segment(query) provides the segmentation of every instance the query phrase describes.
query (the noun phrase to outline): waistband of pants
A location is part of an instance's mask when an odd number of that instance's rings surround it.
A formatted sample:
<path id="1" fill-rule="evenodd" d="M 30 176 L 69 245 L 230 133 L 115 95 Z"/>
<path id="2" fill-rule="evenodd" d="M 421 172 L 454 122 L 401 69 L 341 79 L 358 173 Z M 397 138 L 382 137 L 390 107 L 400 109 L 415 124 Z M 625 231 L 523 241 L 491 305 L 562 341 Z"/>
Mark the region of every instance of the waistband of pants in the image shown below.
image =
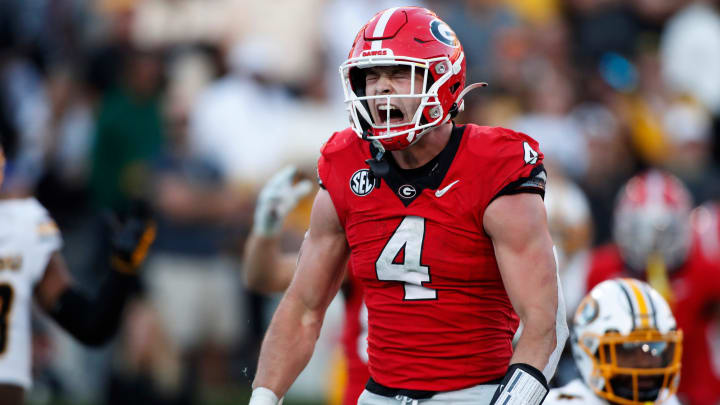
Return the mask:
<path id="1" fill-rule="evenodd" d="M 370 376 L 365 388 L 370 392 L 379 395 L 392 398 L 398 396 L 403 396 L 414 399 L 427 399 L 442 391 L 435 391 L 413 390 L 388 387 L 377 382 Z M 502 377 L 488 381 L 479 383 L 475 385 L 496 385 L 501 383 L 504 377 Z"/>

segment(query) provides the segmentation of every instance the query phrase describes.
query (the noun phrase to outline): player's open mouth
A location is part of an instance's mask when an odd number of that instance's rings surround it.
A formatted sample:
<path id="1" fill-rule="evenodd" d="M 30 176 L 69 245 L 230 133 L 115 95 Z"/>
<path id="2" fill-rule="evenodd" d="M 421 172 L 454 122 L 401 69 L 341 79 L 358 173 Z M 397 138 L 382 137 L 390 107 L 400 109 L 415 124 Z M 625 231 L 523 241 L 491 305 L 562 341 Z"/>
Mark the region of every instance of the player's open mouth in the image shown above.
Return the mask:
<path id="1" fill-rule="evenodd" d="M 378 120 L 378 124 L 384 124 L 388 122 L 388 111 L 389 113 L 389 124 L 400 123 L 405 122 L 403 113 L 397 106 L 390 104 L 381 104 L 377 106 Z"/>

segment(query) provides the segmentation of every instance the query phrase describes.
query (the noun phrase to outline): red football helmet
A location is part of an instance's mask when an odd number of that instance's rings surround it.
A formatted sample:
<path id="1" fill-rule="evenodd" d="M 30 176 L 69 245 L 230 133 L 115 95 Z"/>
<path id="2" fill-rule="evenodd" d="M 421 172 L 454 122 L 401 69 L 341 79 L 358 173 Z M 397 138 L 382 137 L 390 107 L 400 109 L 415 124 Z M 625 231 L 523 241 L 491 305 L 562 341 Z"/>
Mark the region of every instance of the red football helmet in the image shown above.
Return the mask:
<path id="1" fill-rule="evenodd" d="M 658 170 L 649 170 L 630 179 L 621 190 L 617 202 L 614 215 L 614 238 L 627 265 L 634 271 L 641 272 L 647 271 L 654 254 L 663 261 L 663 266 L 669 270 L 675 269 L 682 265 L 687 258 L 691 239 L 690 228 L 690 214 L 692 207 L 692 199 L 688 191 L 681 181 L 671 174 Z"/>
<path id="2" fill-rule="evenodd" d="M 486 85 L 482 83 L 472 85 L 465 89 L 466 69 L 463 48 L 452 30 L 431 11 L 421 7 L 401 7 L 384 10 L 378 13 L 360 30 L 351 49 L 348 60 L 339 67 L 352 129 L 361 137 L 386 150 L 398 150 L 410 146 L 431 129 L 446 122 L 463 109 L 462 97 L 473 88 Z M 410 94 L 394 94 L 372 95 L 365 93 L 365 76 L 363 69 L 378 66 L 393 66 L 408 65 L 411 70 Z M 412 117 L 405 117 L 404 122 L 390 122 L 391 101 L 402 98 L 420 99 L 419 106 Z M 374 123 L 367 102 L 372 99 L 380 99 L 386 102 L 384 110 L 388 117 L 383 124 Z M 420 93 L 414 93 L 415 73 L 423 73 L 422 89 Z"/>

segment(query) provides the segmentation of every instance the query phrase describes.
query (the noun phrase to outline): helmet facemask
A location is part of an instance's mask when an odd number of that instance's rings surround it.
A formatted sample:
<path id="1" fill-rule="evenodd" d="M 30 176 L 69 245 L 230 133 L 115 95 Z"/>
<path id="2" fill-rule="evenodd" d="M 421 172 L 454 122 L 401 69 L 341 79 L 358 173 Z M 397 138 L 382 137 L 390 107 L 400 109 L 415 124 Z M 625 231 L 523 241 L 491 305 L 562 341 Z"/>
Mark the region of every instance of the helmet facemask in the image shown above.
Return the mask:
<path id="1" fill-rule="evenodd" d="M 649 402 L 663 402 L 675 393 L 679 382 L 682 334 L 679 330 L 662 334 L 656 330 L 636 330 L 627 335 L 622 335 L 616 332 L 609 332 L 603 335 L 587 333 L 579 337 L 576 344 L 593 360 L 593 370 L 587 382 L 596 394 L 616 404 L 643 404 Z"/>
<path id="2" fill-rule="evenodd" d="M 438 89 L 460 71 L 462 57 L 453 65 L 447 57 L 424 59 L 405 57 L 383 56 L 354 57 L 343 63 L 340 67 L 347 109 L 349 113 L 352 129 L 365 140 L 380 142 L 386 150 L 395 150 L 405 148 L 415 143 L 426 133 L 435 127 L 448 121 L 451 117 L 450 111 L 445 111 L 438 95 Z M 365 93 L 365 74 L 362 70 L 376 66 L 408 66 L 410 70 L 410 92 L 405 94 L 390 94 L 370 95 Z M 402 122 L 392 120 L 395 110 L 392 106 L 397 99 L 417 99 L 419 103 L 411 117 L 403 116 Z M 385 111 L 384 122 L 375 123 L 370 111 L 369 100 L 382 100 L 377 105 Z M 416 77 L 419 72 L 422 76 L 421 92 L 415 93 Z"/>

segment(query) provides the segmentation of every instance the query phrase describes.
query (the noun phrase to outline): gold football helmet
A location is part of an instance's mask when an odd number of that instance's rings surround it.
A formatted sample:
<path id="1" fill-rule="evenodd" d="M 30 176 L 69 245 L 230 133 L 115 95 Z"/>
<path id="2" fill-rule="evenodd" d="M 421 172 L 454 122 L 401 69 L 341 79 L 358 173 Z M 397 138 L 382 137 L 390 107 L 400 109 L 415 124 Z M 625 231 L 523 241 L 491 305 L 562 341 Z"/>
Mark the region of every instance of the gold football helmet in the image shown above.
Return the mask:
<path id="1" fill-rule="evenodd" d="M 676 323 L 669 306 L 659 293 L 646 283 L 638 280 L 626 278 L 609 280 L 599 284 L 583 299 L 573 319 L 572 348 L 576 363 L 586 383 L 598 396 L 617 404 L 661 404 L 676 392 L 680 377 L 682 345 L 682 332 L 677 330 Z"/>

